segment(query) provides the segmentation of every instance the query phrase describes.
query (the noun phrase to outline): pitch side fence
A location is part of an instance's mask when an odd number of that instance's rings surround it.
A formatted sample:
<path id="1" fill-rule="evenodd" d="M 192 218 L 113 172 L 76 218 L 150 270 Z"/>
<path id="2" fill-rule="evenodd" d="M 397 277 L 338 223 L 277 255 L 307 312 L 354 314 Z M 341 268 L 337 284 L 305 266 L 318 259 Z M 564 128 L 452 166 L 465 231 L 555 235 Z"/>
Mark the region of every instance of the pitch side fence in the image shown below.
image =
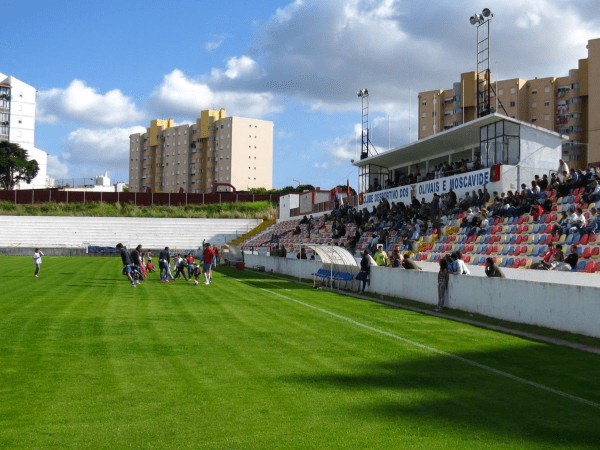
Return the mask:
<path id="1" fill-rule="evenodd" d="M 126 192 L 88 192 L 53 190 L 31 190 L 0 191 L 0 201 L 11 202 L 18 204 L 58 203 L 85 203 L 89 202 L 131 204 L 138 206 L 184 206 L 190 204 L 214 204 L 235 202 L 278 201 L 281 194 L 257 194 L 234 192 L 227 192 L 203 194 L 191 193 L 148 193 Z"/>

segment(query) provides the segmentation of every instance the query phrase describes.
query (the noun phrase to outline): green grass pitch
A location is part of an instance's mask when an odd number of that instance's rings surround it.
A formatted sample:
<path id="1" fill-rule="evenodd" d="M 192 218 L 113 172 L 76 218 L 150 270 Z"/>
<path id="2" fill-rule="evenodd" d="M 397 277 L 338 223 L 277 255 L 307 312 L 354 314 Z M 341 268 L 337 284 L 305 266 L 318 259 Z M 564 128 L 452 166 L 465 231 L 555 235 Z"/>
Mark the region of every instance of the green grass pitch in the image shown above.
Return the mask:
<path id="1" fill-rule="evenodd" d="M 178 280 L 164 285 L 155 273 L 134 289 L 121 274 L 120 258 L 44 257 L 40 278 L 34 278 L 31 257 L 0 257 L 0 448 L 273 449 L 495 449 L 600 448 L 600 356 L 524 339 L 421 313 L 396 308 L 275 278 L 266 274 L 218 266 L 211 286 Z"/>

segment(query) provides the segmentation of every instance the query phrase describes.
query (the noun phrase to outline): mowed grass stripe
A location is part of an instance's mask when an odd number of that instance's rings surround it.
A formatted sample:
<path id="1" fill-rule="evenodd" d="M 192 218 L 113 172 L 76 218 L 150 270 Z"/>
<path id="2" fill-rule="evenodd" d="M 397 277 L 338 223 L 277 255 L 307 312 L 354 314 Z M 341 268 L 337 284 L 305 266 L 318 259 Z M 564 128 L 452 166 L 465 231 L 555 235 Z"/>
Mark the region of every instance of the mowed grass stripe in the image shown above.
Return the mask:
<path id="1" fill-rule="evenodd" d="M 522 376 L 598 402 L 598 356 L 539 344 L 462 324 L 404 311 L 243 271 L 220 267 L 211 286 L 196 286 L 181 280 L 167 284 L 158 283 L 156 274 L 133 290 L 121 275 L 119 258 L 45 258 L 41 278 L 32 283 L 31 260 L 9 258 L 0 261 L 0 269 L 27 264 L 13 284 L 29 285 L 19 302 L 0 293 L 0 386 L 10 386 L 0 391 L 0 446 L 14 448 L 62 446 L 72 448 L 536 448 L 593 448 L 599 436 L 595 409 L 505 378 L 440 354 L 436 354 L 289 300 L 284 295 L 376 329 Z M 11 339 L 10 332 L 25 324 L 26 330 Z"/>
<path id="2" fill-rule="evenodd" d="M 464 363 L 506 378 L 540 389 L 545 390 L 551 393 L 594 407 L 600 407 L 598 403 L 575 396 L 540 384 L 485 365 L 439 349 L 410 340 L 398 335 L 365 324 L 344 316 L 335 313 L 326 309 L 320 308 L 279 293 L 263 288 L 266 291 L 272 294 L 297 303 L 306 307 L 314 309 L 320 312 L 331 316 L 355 326 L 380 334 L 426 351 L 457 360 Z"/>

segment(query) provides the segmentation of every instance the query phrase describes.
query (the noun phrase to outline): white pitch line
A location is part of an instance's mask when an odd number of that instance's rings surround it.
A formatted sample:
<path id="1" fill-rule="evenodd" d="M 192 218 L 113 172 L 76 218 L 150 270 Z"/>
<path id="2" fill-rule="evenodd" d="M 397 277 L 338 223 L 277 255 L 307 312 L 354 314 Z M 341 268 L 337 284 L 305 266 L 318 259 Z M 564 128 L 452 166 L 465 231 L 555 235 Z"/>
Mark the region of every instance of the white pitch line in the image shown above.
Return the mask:
<path id="1" fill-rule="evenodd" d="M 510 379 L 563 397 L 578 402 L 594 407 L 600 408 L 600 404 L 595 402 L 578 397 L 552 388 L 511 374 L 444 351 L 407 339 L 397 335 L 365 324 L 333 312 L 278 293 L 268 289 L 258 288 L 275 295 L 279 297 L 318 311 L 362 328 L 391 338 L 430 352 L 452 358 L 467 364 L 481 369 Z"/>

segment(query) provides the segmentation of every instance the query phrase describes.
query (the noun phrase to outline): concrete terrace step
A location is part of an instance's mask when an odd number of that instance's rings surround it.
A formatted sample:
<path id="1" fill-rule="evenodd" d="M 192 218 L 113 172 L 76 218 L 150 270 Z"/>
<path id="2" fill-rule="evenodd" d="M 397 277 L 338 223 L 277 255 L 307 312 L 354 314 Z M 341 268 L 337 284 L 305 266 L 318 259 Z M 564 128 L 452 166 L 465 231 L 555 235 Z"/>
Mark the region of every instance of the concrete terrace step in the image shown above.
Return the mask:
<path id="1" fill-rule="evenodd" d="M 176 218 L 134 218 L 39 216 L 0 216 L 0 247 L 26 246 L 55 247 L 77 247 L 87 244 L 102 246 L 115 246 L 119 241 L 129 246 L 140 244 L 147 248 L 161 248 L 165 246 L 184 248 L 198 248 L 204 240 L 219 244 L 229 241 L 260 224 L 260 219 L 198 219 Z"/>

